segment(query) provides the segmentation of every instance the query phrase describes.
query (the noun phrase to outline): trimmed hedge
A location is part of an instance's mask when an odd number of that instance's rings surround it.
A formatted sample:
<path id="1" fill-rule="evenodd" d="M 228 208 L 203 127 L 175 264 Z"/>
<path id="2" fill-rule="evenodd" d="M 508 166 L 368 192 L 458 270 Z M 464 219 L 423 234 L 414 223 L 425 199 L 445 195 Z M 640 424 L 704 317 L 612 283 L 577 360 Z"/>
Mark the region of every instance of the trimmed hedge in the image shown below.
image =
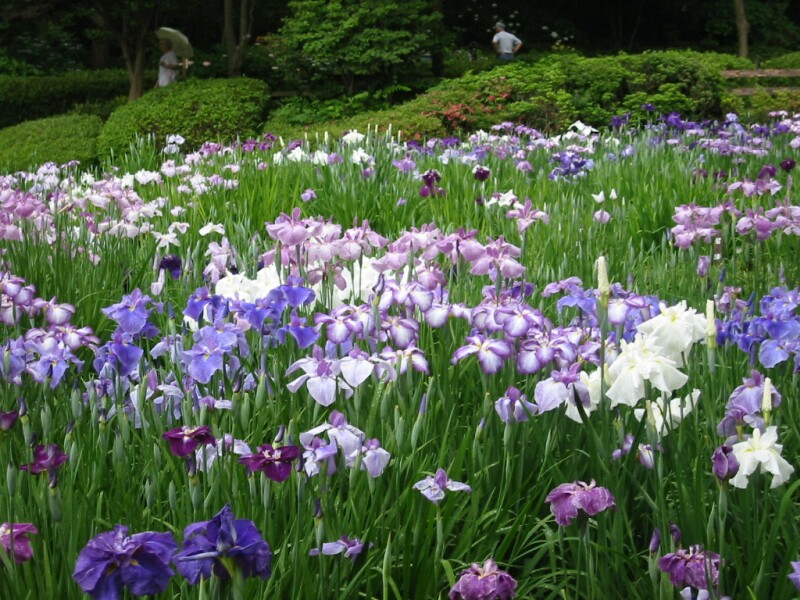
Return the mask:
<path id="1" fill-rule="evenodd" d="M 129 89 L 129 80 L 126 70 L 99 70 L 68 73 L 57 76 L 31 76 L 27 77 L 7 76 L 0 76 L 0 128 L 23 122 L 66 113 L 76 105 L 110 100 L 121 95 L 127 96 Z"/>
<path id="2" fill-rule="evenodd" d="M 407 137 L 439 135 L 484 129 L 503 121 L 521 122 L 546 132 L 560 131 L 578 119 L 595 126 L 607 125 L 613 116 L 630 112 L 633 119 L 651 118 L 642 107 L 651 103 L 659 114 L 675 111 L 692 118 L 710 118 L 722 115 L 727 86 L 719 74 L 722 69 L 752 67 L 752 62 L 730 55 L 684 51 L 663 51 L 590 58 L 572 54 L 554 54 L 532 64 L 519 61 L 487 71 L 444 82 L 411 101 L 388 111 L 367 113 L 345 121 L 308 128 L 285 127 L 280 121 L 268 122 L 267 128 L 280 135 L 352 128 L 365 128 L 367 124 L 387 125 L 391 122 L 394 129 L 406 132 Z"/>
<path id="3" fill-rule="evenodd" d="M 206 141 L 226 140 L 255 135 L 264 121 L 269 95 L 268 86 L 262 81 L 245 78 L 238 79 L 190 80 L 148 92 L 141 98 L 114 111 L 102 129 L 98 143 L 98 150 L 101 157 L 123 154 L 138 137 L 153 135 L 158 142 L 164 144 L 167 135 L 180 134 L 185 140 L 184 149 L 196 148 Z"/>
<path id="4" fill-rule="evenodd" d="M 97 160 L 96 146 L 102 123 L 100 117 L 85 115 L 64 115 L 31 121 L 0 130 L 0 171 L 4 173 L 25 170 L 47 162 L 62 164 L 77 160 L 84 166 L 90 165 Z"/>

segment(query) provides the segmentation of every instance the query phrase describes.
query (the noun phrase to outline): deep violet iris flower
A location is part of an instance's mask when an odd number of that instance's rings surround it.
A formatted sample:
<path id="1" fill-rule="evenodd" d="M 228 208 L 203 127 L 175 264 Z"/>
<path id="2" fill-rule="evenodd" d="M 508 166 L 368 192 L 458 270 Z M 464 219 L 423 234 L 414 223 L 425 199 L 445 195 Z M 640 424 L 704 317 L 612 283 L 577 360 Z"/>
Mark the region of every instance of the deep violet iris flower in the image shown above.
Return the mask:
<path id="1" fill-rule="evenodd" d="M 183 547 L 174 557 L 174 562 L 179 572 L 193 585 L 198 584 L 201 578 L 209 579 L 213 574 L 222 579 L 230 579 L 233 571 L 238 569 L 244 577 L 257 576 L 266 580 L 271 574 L 270 566 L 272 555 L 268 543 L 264 541 L 258 529 L 251 520 L 234 518 L 230 505 L 225 505 L 221 511 L 210 520 L 189 525 L 184 531 Z"/>
<path id="2" fill-rule="evenodd" d="M 169 564 L 178 546 L 171 533 L 146 532 L 128 536 L 128 526 L 117 525 L 113 531 L 102 533 L 91 539 L 80 553 L 74 570 L 73 577 L 83 591 L 95 599 L 104 600 L 116 600 L 122 597 L 123 587 L 127 587 L 133 596 L 155 595 L 164 591 L 174 573 Z"/>

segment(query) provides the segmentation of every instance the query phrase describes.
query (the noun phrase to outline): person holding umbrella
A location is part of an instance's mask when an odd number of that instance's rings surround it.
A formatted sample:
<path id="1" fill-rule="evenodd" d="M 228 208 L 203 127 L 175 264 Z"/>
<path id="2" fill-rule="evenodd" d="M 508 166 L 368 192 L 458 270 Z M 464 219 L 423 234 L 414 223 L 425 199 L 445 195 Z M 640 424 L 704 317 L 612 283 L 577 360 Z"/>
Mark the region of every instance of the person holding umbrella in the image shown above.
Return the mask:
<path id="1" fill-rule="evenodd" d="M 159 70 L 158 79 L 154 87 L 165 87 L 175 82 L 179 66 L 179 62 L 176 54 L 172 49 L 172 44 L 170 40 L 166 38 L 159 38 L 159 47 L 162 53 L 159 64 Z"/>
<path id="2" fill-rule="evenodd" d="M 187 65 L 187 60 L 193 56 L 193 50 L 189 41 L 185 35 L 179 31 L 168 27 L 160 27 L 155 33 L 159 40 L 159 44 L 162 54 L 159 64 L 159 75 L 155 87 L 164 87 L 175 82 L 180 64 L 178 56 L 184 57 L 184 72 Z"/>

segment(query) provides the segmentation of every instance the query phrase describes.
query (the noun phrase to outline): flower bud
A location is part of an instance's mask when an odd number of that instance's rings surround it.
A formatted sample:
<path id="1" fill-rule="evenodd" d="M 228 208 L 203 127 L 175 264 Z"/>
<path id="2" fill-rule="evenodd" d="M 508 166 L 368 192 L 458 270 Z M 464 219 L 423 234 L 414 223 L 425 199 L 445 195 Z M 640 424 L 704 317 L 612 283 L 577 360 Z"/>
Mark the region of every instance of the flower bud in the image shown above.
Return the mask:
<path id="1" fill-rule="evenodd" d="M 732 446 L 724 445 L 715 450 L 711 458 L 712 462 L 712 469 L 715 476 L 719 481 L 723 482 L 735 476 L 739 469 L 739 463 L 733 452 Z"/>

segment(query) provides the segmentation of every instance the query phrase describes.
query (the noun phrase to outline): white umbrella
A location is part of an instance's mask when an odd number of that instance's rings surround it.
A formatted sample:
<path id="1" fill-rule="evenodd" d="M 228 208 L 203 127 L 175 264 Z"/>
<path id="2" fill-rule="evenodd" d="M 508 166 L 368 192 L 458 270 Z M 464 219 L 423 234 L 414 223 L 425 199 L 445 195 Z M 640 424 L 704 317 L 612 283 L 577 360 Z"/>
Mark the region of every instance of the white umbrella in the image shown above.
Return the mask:
<path id="1" fill-rule="evenodd" d="M 170 41 L 172 45 L 172 50 L 179 56 L 186 58 L 191 58 L 193 55 L 193 50 L 187 37 L 179 31 L 168 27 L 160 27 L 155 33 L 159 39 L 166 39 Z"/>

